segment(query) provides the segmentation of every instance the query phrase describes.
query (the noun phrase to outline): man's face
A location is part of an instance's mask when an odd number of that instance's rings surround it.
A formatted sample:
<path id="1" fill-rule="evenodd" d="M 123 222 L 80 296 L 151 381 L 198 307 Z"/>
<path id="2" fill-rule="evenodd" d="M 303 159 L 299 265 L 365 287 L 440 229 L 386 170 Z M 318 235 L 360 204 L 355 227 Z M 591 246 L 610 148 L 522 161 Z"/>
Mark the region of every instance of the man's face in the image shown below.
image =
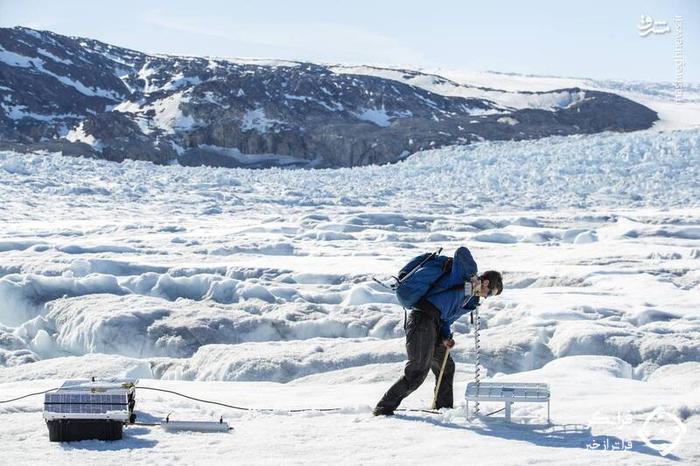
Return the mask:
<path id="1" fill-rule="evenodd" d="M 490 280 L 482 280 L 481 283 L 480 296 L 484 299 L 488 298 L 490 296 L 489 281 Z"/>

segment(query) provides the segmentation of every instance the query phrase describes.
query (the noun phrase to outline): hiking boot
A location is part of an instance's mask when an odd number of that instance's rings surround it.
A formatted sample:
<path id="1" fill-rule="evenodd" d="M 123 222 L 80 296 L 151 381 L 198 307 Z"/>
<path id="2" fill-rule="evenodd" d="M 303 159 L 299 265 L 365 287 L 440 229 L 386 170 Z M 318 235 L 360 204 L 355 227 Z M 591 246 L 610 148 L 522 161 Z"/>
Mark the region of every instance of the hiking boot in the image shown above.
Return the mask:
<path id="1" fill-rule="evenodd" d="M 394 410 L 386 407 L 378 406 L 376 407 L 375 407 L 372 413 L 375 416 L 390 416 L 394 415 Z"/>

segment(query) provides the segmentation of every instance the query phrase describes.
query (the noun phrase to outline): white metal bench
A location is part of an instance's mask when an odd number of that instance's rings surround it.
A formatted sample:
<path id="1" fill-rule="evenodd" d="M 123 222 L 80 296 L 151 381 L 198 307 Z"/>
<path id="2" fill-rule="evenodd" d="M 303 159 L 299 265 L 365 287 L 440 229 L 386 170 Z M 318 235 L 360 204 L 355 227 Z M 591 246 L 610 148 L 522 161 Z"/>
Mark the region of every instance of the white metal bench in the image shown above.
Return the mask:
<path id="1" fill-rule="evenodd" d="M 550 424 L 550 392 L 548 384 L 542 383 L 508 383 L 486 382 L 472 382 L 468 383 L 465 395 L 466 401 L 467 415 L 469 415 L 469 401 L 480 402 L 491 402 L 500 401 L 505 402 L 505 420 L 511 422 L 511 405 L 515 402 L 547 402 L 547 420 Z"/>

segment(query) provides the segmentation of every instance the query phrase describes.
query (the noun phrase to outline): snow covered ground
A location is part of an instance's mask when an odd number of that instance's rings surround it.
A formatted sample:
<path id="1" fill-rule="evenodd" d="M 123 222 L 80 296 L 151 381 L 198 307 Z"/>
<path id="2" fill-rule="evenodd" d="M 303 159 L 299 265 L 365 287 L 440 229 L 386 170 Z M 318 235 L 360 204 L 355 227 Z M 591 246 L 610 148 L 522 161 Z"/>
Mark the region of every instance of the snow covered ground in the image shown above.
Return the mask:
<path id="1" fill-rule="evenodd" d="M 49 443 L 39 396 L 0 406 L 0 441 L 7 464 L 54 464 L 144 462 L 206 464 L 216 461 L 247 463 L 401 463 L 475 461 L 481 464 L 557 463 L 697 464 L 700 460 L 700 130 L 548 138 L 537 141 L 488 143 L 423 152 L 395 165 L 332 170 L 240 170 L 162 166 L 130 161 L 119 164 L 47 154 L 22 155 L 0 151 L 0 400 L 56 386 L 68 377 L 137 376 L 142 384 L 242 406 L 280 409 L 274 412 L 240 412 L 137 388 L 139 420 L 151 423 L 172 412 L 172 419 L 228 419 L 236 429 L 229 434 L 163 433 L 156 427 L 130 426 L 120 442 Z M 456 324 L 456 408 L 439 414 L 401 413 L 393 418 L 372 418 L 370 409 L 401 371 L 403 363 L 403 313 L 391 293 L 372 281 L 372 277 L 387 278 L 412 256 L 443 246 L 448 253 L 467 244 L 482 269 L 503 269 L 506 291 L 482 305 L 482 362 L 490 380 L 546 382 L 552 387 L 552 426 L 546 426 L 544 405 L 515 404 L 516 427 L 491 419 L 466 421 L 462 394 L 473 375 L 473 343 L 467 318 Z M 431 405 L 431 381 L 403 403 L 417 409 Z M 284 409 L 338 407 L 338 412 L 288 414 Z M 676 428 L 684 431 L 669 455 L 658 452 L 673 443 Z M 482 404 L 482 413 L 500 406 Z M 644 443 L 640 429 L 655 443 Z"/>

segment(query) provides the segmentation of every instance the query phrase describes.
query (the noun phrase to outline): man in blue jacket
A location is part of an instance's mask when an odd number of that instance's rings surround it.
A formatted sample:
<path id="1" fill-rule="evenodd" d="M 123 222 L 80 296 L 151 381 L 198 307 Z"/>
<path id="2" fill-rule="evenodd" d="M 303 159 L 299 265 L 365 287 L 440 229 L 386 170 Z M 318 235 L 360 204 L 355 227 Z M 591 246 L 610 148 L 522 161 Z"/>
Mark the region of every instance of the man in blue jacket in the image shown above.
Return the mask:
<path id="1" fill-rule="evenodd" d="M 478 276 L 477 265 L 467 247 L 459 247 L 448 265 L 451 269 L 436 282 L 431 289 L 446 290 L 433 294 L 428 292 L 426 296 L 420 299 L 409 315 L 406 325 L 406 348 L 408 357 L 403 376 L 386 392 L 373 411 L 374 415 L 392 415 L 403 399 L 418 388 L 424 381 L 429 371 L 433 372 L 437 381 L 446 351 L 456 345 L 450 328 L 456 320 L 479 304 L 479 299 L 500 294 L 503 288 L 501 274 L 496 271 L 488 271 Z M 453 359 L 449 355 L 439 389 L 436 408 L 453 407 L 453 382 L 455 367 Z"/>

